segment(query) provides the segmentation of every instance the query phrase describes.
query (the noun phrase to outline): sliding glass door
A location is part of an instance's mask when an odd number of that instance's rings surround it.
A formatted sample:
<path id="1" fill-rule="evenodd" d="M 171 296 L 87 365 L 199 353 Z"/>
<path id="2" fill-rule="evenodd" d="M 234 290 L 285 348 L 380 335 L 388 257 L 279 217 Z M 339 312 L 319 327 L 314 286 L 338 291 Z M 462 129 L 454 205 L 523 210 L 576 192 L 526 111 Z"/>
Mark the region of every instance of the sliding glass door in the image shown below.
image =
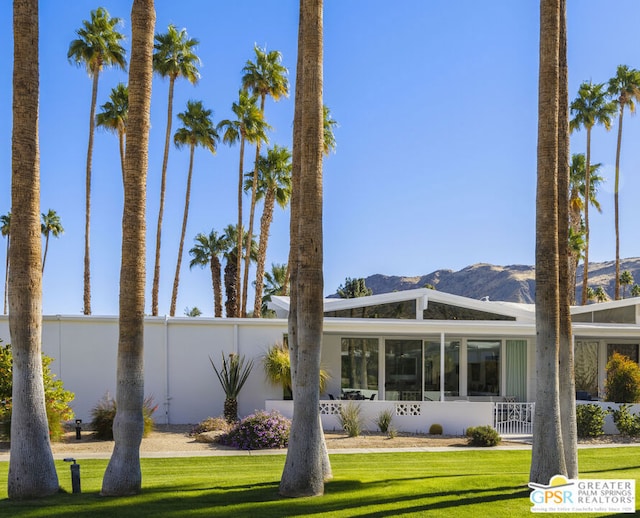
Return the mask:
<path id="1" fill-rule="evenodd" d="M 422 340 L 396 339 L 385 340 L 385 392 L 387 400 L 422 401 Z"/>

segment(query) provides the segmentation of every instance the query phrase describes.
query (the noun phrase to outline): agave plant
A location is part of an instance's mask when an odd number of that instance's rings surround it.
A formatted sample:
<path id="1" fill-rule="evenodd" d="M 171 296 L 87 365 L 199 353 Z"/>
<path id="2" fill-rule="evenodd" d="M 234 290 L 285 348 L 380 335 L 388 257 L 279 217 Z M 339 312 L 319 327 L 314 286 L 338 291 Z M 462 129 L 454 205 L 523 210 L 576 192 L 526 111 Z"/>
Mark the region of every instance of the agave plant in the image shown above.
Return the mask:
<path id="1" fill-rule="evenodd" d="M 238 421 L 237 398 L 253 367 L 253 361 L 249 361 L 245 366 L 245 356 L 240 357 L 236 354 L 229 354 L 227 359 L 222 351 L 222 367 L 219 372 L 210 356 L 209 358 L 212 366 L 218 378 L 225 393 L 224 412 L 224 416 L 228 423 L 233 423 Z"/>
<path id="2" fill-rule="evenodd" d="M 281 385 L 283 389 L 283 395 L 284 399 L 292 399 L 292 386 L 291 377 L 290 358 L 288 348 L 282 343 L 278 342 L 271 346 L 263 358 L 263 365 L 267 379 L 271 383 L 275 385 Z M 320 371 L 320 393 L 325 392 L 327 382 L 329 378 L 327 371 L 321 368 Z"/>

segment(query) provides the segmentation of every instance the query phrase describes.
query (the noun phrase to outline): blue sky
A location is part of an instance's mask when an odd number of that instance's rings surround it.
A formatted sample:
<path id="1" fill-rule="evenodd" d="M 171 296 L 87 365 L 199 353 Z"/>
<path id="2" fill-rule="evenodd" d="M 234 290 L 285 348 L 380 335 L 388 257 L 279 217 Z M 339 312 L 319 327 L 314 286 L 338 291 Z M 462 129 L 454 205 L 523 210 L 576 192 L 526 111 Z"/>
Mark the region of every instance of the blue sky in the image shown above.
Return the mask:
<path id="1" fill-rule="evenodd" d="M 442 0 L 325 0 L 324 99 L 340 127 L 336 130 L 337 152 L 324 161 L 325 294 L 333 293 L 345 278 L 377 274 L 417 276 L 442 268 L 459 269 L 478 262 L 505 264 L 534 264 L 538 43 L 538 2 L 533 0 L 448 1 Z M 42 211 L 52 208 L 60 215 L 66 233 L 50 243 L 44 279 L 44 314 L 79 314 L 82 309 L 84 182 L 91 83 L 85 71 L 67 62 L 68 45 L 83 22 L 100 5 L 125 21 L 121 29 L 130 43 L 130 2 L 121 0 L 57 2 L 41 1 L 41 90 L 40 115 Z M 200 100 L 213 111 L 214 122 L 231 117 L 231 105 L 237 98 L 242 68 L 253 55 L 253 43 L 281 52 L 293 86 L 295 74 L 298 2 L 291 0 L 270 0 L 235 2 L 214 0 L 156 1 L 156 32 L 165 32 L 170 22 L 200 40 L 201 78 L 197 86 L 178 81 L 174 101 L 174 130 L 179 126 L 175 114 L 185 110 L 187 100 Z M 569 1 L 569 63 L 570 99 L 584 80 L 607 81 L 620 63 L 640 68 L 635 1 L 618 1 L 614 10 L 605 0 Z M 93 314 L 117 314 L 121 235 L 122 189 L 116 136 L 99 130 L 95 134 L 91 235 L 92 303 Z M 239 148 L 220 144 L 216 155 L 196 150 L 191 207 L 185 249 L 191 246 L 196 233 L 222 229 L 236 219 L 236 188 Z M 168 313 L 186 186 L 188 151 L 171 148 L 169 160 L 167 198 L 163 228 L 160 314 Z M 639 257 L 637 192 L 640 188 L 640 121 L 626 115 L 621 168 L 621 256 Z M 592 213 L 590 258 L 596 262 L 615 258 L 613 215 L 613 170 L 617 124 L 609 131 L 593 129 L 592 156 L 608 179 L 600 193 L 603 215 Z M 12 27 L 11 2 L 0 3 L 0 214 L 10 210 Z M 156 77 L 153 84 L 148 188 L 147 277 L 147 307 L 149 311 L 158 200 L 169 82 Z M 214 314 L 209 270 L 189 269 L 185 252 L 176 314 L 197 305 L 206 316 Z M 293 95 L 277 103 L 267 101 L 266 116 L 273 129 L 269 143 L 290 147 Z M 266 264 L 286 262 L 288 252 L 288 211 L 276 209 Z M 100 78 L 98 105 L 106 102 L 112 87 L 128 78 L 124 72 L 106 69 Z M 572 135 L 572 153 L 585 151 L 585 132 Z M 248 148 L 245 158 L 249 164 L 255 151 Z M 4 265 L 4 246 L 0 246 L 0 260 Z"/>

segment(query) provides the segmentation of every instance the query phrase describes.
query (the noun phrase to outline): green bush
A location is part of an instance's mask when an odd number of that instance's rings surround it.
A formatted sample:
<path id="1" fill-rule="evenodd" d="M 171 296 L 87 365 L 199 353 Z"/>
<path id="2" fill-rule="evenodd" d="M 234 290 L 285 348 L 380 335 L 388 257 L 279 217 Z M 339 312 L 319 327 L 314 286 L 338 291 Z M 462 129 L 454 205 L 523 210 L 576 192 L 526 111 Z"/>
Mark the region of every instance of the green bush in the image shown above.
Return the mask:
<path id="1" fill-rule="evenodd" d="M 482 425 L 484 426 L 471 427 L 466 430 L 466 434 L 469 439 L 469 444 L 473 446 L 488 447 L 495 446 L 501 442 L 501 438 L 495 429 L 488 425 Z"/>
<path id="2" fill-rule="evenodd" d="M 443 433 L 443 429 L 442 425 L 435 423 L 430 426 L 429 430 L 429 434 L 434 435 L 442 435 Z"/>
<path id="3" fill-rule="evenodd" d="M 593 404 L 578 404 L 576 410 L 577 434 L 579 438 L 597 437 L 603 435 L 604 433 L 603 429 L 606 415 L 606 413 L 599 405 Z"/>
<path id="4" fill-rule="evenodd" d="M 379 413 L 375 421 L 376 424 L 381 433 L 388 433 L 391 426 L 392 420 L 393 415 L 391 410 L 385 409 Z"/>
<path id="5" fill-rule="evenodd" d="M 107 392 L 98 403 L 91 411 L 92 419 L 91 428 L 94 432 L 94 437 L 101 440 L 113 440 L 113 423 L 117 412 L 116 402 Z M 152 396 L 146 396 L 143 402 L 143 416 L 144 422 L 143 437 L 147 437 L 152 430 L 154 425 L 152 415 L 158 407 L 154 405 Z"/>
<path id="6" fill-rule="evenodd" d="M 621 435 L 636 437 L 640 436 L 640 414 L 631 414 L 628 404 L 622 404 L 618 410 L 615 410 L 609 407 L 609 411 L 612 415 L 614 423 Z"/>
<path id="7" fill-rule="evenodd" d="M 607 376 L 605 383 L 605 400 L 618 403 L 633 403 L 640 402 L 640 366 L 630 358 L 615 352 L 611 357 L 606 366 Z"/>
<path id="8" fill-rule="evenodd" d="M 51 372 L 50 365 L 54 360 L 50 357 L 43 355 L 42 360 L 44 389 L 45 393 L 45 403 L 50 437 L 51 441 L 58 441 L 65 433 L 64 423 L 73 418 L 73 411 L 69 405 L 75 396 L 72 392 L 65 390 L 62 380 L 56 379 L 56 375 Z M 12 359 L 11 344 L 0 346 L 0 437 L 9 438 L 11 425 L 12 399 Z"/>
<path id="9" fill-rule="evenodd" d="M 228 433 L 224 435 L 220 438 L 220 443 L 240 449 L 245 450 L 253 450 L 271 448 L 285 448 L 288 444 L 290 431 L 291 421 L 275 411 L 269 413 L 262 411 L 256 411 L 255 413 L 244 418 Z"/>
<path id="10" fill-rule="evenodd" d="M 357 437 L 362 433 L 363 423 L 363 419 L 361 413 L 361 406 L 352 402 L 347 402 L 340 407 L 340 411 L 338 415 L 338 420 L 343 430 L 347 433 L 349 437 Z"/>

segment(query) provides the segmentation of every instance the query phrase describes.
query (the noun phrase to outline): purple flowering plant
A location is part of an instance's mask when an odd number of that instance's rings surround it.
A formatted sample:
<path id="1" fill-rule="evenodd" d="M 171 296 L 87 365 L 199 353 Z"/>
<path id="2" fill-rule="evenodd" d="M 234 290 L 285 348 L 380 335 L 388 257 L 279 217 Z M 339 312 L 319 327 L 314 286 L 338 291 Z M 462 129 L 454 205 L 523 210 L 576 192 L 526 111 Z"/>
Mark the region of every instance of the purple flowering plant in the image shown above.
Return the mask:
<path id="1" fill-rule="evenodd" d="M 276 411 L 267 412 L 259 410 L 243 419 L 229 432 L 220 438 L 220 443 L 226 445 L 239 449 L 247 450 L 251 450 L 275 448 L 285 448 L 288 444 L 291 421 Z"/>

